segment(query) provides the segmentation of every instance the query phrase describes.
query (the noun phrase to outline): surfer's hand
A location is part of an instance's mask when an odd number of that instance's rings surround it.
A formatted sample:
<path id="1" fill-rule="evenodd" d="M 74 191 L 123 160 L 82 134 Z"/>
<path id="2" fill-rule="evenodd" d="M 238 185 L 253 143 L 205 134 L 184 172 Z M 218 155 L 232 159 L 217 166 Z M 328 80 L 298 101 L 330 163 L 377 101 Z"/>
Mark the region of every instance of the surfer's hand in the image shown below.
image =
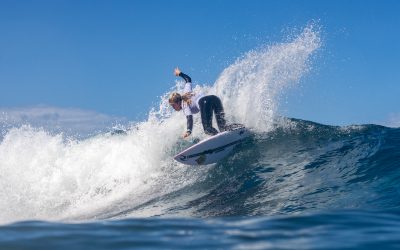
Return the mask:
<path id="1" fill-rule="evenodd" d="M 180 76 L 179 75 L 181 72 L 179 68 L 177 66 L 174 71 L 174 73 L 176 76 Z"/>
<path id="2" fill-rule="evenodd" d="M 183 137 L 184 138 L 188 138 L 186 137 L 190 136 L 191 132 L 188 131 L 186 132 L 182 135 Z"/>

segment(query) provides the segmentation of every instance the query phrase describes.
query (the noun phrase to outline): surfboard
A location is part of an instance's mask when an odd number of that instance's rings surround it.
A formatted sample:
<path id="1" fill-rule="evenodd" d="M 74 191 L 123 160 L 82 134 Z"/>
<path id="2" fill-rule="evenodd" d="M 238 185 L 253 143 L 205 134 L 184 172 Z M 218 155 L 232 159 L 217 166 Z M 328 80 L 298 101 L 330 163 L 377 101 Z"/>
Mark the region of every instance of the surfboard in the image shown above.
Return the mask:
<path id="1" fill-rule="evenodd" d="M 246 138 L 251 134 L 245 127 L 241 126 L 217 134 L 201 141 L 178 154 L 173 158 L 179 162 L 188 165 L 205 165 L 215 163 L 229 155 L 235 147 L 241 143 Z"/>

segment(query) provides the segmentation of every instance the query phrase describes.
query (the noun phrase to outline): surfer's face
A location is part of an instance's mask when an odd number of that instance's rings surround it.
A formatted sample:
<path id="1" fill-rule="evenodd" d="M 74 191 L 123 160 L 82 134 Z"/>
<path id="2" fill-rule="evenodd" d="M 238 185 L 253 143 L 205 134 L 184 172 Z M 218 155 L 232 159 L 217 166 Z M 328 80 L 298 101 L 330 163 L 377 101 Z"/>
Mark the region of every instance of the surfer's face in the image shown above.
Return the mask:
<path id="1" fill-rule="evenodd" d="M 180 111 L 182 108 L 180 103 L 171 103 L 171 105 L 175 111 Z"/>

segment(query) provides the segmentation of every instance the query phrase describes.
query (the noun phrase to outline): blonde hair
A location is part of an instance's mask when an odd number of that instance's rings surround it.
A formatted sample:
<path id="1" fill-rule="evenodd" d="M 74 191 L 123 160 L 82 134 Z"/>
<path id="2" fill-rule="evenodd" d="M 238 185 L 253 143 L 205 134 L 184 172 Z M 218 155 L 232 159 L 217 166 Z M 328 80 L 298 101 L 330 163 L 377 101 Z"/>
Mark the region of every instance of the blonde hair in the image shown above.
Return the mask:
<path id="1" fill-rule="evenodd" d="M 171 104 L 178 103 L 182 101 L 182 98 L 180 94 L 175 92 L 176 93 L 172 93 L 169 98 L 169 104 Z"/>
<path id="2" fill-rule="evenodd" d="M 170 95 L 169 102 L 171 104 L 178 103 L 182 101 L 183 101 L 189 105 L 191 104 L 191 97 L 195 95 L 191 92 L 186 93 L 182 95 L 179 95 L 181 94 L 175 92 Z"/>

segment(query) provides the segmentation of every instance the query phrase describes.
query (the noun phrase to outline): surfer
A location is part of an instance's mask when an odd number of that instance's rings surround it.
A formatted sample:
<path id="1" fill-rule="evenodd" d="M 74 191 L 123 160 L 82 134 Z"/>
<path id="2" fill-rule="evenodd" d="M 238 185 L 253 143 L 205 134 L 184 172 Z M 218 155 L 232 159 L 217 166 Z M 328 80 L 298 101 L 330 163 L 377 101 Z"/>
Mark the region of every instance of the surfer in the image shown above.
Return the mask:
<path id="1" fill-rule="evenodd" d="M 174 74 L 183 78 L 185 81 L 184 93 L 182 95 L 176 92 L 171 94 L 169 99 L 169 103 L 175 111 L 183 110 L 187 120 L 187 131 L 183 134 L 183 138 L 187 137 L 192 133 L 193 125 L 193 115 L 200 112 L 203 128 L 206 134 L 210 135 L 214 135 L 219 132 L 212 126 L 212 116 L 214 111 L 219 131 L 220 132 L 226 131 L 225 130 L 226 123 L 225 119 L 225 115 L 222 103 L 218 97 L 214 95 L 210 95 L 196 94 L 192 92 L 192 85 L 191 78 L 187 75 L 180 71 L 177 67 L 174 71 Z"/>

